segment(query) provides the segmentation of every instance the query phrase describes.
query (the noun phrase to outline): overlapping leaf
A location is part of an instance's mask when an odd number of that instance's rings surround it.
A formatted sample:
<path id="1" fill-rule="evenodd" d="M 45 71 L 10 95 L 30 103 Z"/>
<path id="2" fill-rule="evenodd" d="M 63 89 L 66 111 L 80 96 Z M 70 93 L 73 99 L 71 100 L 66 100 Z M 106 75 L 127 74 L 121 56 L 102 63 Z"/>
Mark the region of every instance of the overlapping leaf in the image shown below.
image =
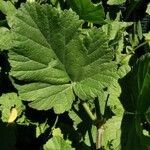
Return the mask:
<path id="1" fill-rule="evenodd" d="M 80 16 L 80 18 L 85 20 L 86 21 L 99 24 L 103 24 L 104 23 L 105 13 L 104 15 L 104 10 L 102 4 L 94 4 L 90 1 L 92 0 L 67 0 L 67 1 L 70 5 L 73 10 Z"/>
<path id="2" fill-rule="evenodd" d="M 13 34 L 14 39 L 13 40 L 14 46 L 12 50 L 9 54 L 9 60 L 12 67 L 11 71 L 11 75 L 19 80 L 23 80 L 25 84 L 15 86 L 19 89 L 19 93 L 23 100 L 34 101 L 29 105 L 32 107 L 41 110 L 46 110 L 53 107 L 56 113 L 61 113 L 70 109 L 74 98 L 74 92 L 80 99 L 90 99 L 96 97 L 102 89 L 110 85 L 116 77 L 115 70 L 116 72 L 116 66 L 113 61 L 113 52 L 108 45 L 108 39 L 105 34 L 101 29 L 96 29 L 96 28 L 89 30 L 86 35 L 81 35 L 79 28 L 82 23 L 72 11 L 60 11 L 47 5 L 29 4 L 25 4 L 18 11 L 12 23 L 12 27 L 11 31 Z"/>

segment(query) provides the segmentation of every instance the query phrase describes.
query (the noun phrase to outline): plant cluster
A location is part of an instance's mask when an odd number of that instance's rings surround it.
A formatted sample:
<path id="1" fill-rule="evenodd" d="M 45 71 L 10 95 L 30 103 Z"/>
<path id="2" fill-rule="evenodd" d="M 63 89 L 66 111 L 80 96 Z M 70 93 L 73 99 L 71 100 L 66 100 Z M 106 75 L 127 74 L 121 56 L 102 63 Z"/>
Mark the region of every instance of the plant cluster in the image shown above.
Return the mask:
<path id="1" fill-rule="evenodd" d="M 36 150 L 140 150 L 150 150 L 150 31 L 150 2 L 141 0 L 23 0 L 0 0 L 0 90 L 1 94 L 0 99 L 0 149 L 5 150 L 25 150 L 29 149 Z"/>

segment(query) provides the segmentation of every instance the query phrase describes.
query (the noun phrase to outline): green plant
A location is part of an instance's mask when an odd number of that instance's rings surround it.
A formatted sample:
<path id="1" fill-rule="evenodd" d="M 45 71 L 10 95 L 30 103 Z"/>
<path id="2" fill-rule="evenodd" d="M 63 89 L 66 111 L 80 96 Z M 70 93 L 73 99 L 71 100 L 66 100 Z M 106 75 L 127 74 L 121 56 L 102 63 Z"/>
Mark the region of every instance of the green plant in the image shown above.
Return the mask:
<path id="1" fill-rule="evenodd" d="M 149 108 L 150 72 L 149 33 L 143 34 L 140 21 L 136 22 L 134 21 L 126 22 L 120 11 L 116 14 L 116 18 L 112 20 L 110 12 L 105 13 L 110 5 L 116 5 L 121 4 L 126 1 L 108 1 L 104 8 L 104 2 L 96 4 L 89 0 L 79 1 L 68 0 L 59 2 L 61 1 L 29 1 L 25 4 L 23 4 L 17 9 L 19 2 L 15 1 L 0 1 L 0 11 L 7 17 L 0 21 L 5 21 L 6 24 L 0 26 L 0 45 L 2 62 L 1 63 L 1 92 L 0 103 L 2 138 L 5 134 L 10 144 L 0 143 L 2 149 L 6 150 L 12 147 L 12 149 L 24 149 L 63 150 L 69 150 L 73 149 L 82 150 L 96 149 L 109 150 L 150 150 L 149 123 Z M 9 122 L 13 107 L 15 110 L 15 116 Z M 145 11 L 149 13 L 149 4 Z M 12 133 L 11 137 L 7 136 Z M 3 85 L 6 81 L 7 85 Z M 11 124 L 12 120 L 15 123 Z"/>

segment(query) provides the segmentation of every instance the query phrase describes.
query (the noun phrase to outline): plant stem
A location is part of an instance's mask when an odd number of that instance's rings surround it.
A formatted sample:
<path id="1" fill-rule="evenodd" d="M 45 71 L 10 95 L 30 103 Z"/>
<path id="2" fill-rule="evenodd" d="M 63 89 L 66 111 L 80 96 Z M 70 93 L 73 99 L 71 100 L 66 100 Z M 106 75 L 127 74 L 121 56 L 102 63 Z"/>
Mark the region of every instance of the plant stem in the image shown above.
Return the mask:
<path id="1" fill-rule="evenodd" d="M 96 150 L 99 150 L 101 148 L 102 144 L 102 138 L 104 130 L 104 129 L 103 125 L 99 126 L 97 128 L 96 143 Z"/>
<path id="2" fill-rule="evenodd" d="M 142 43 L 133 49 L 134 52 L 136 50 L 148 43 L 148 41 L 146 41 Z"/>
<path id="3" fill-rule="evenodd" d="M 52 129 L 54 129 L 55 128 L 59 118 L 59 115 L 57 115 L 54 123 Z"/>
<path id="4" fill-rule="evenodd" d="M 95 121 L 96 119 L 96 117 L 94 116 L 86 102 L 83 102 L 82 105 L 85 110 L 92 121 Z"/>

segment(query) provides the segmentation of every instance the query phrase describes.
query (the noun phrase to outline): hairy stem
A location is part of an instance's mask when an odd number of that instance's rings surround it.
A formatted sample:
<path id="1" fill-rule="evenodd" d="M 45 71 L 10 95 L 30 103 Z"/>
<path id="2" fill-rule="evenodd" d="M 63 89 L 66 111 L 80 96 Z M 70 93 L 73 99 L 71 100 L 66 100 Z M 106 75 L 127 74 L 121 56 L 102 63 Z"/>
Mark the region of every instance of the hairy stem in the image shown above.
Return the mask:
<path id="1" fill-rule="evenodd" d="M 96 118 L 91 111 L 87 103 L 85 102 L 83 102 L 82 105 L 85 110 L 92 121 L 95 121 L 96 119 Z"/>
<path id="2" fill-rule="evenodd" d="M 96 143 L 96 150 L 99 150 L 101 148 L 102 144 L 102 138 L 104 130 L 104 129 L 103 125 L 99 126 L 97 128 Z"/>
<path id="3" fill-rule="evenodd" d="M 136 47 L 135 47 L 133 51 L 137 50 L 138 49 L 148 43 L 148 41 L 146 41 L 142 43 Z"/>

